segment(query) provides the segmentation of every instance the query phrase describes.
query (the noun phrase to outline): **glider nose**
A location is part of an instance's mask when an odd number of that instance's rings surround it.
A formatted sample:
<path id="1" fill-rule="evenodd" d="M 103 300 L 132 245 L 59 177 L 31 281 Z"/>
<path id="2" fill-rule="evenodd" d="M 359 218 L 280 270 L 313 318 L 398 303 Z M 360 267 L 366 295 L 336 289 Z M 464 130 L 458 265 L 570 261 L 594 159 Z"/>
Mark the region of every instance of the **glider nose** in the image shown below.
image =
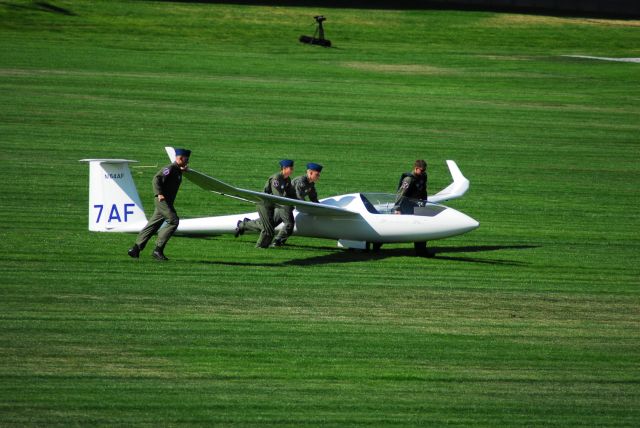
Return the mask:
<path id="1" fill-rule="evenodd" d="M 466 233 L 475 229 L 479 227 L 479 222 L 465 214 L 451 208 L 447 208 L 447 223 L 449 232 L 448 236 L 454 236 Z"/>
<path id="2" fill-rule="evenodd" d="M 461 233 L 465 233 L 473 230 L 479 227 L 479 222 L 463 213 L 458 212 L 460 215 L 458 221 L 458 226 Z"/>

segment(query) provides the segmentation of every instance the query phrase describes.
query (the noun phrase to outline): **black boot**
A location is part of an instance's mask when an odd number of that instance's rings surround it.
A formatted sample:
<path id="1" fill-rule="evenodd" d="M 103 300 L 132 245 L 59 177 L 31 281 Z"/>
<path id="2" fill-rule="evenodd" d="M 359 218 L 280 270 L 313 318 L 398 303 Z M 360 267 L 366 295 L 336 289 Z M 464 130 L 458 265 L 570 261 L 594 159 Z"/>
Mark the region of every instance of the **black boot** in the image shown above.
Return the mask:
<path id="1" fill-rule="evenodd" d="M 156 247 L 152 253 L 152 256 L 156 259 L 162 261 L 170 260 L 164 255 L 163 251 L 163 248 L 157 247 Z"/>
<path id="2" fill-rule="evenodd" d="M 271 245 L 269 246 L 272 247 L 281 247 L 285 245 L 286 239 L 275 239 Z"/>
<path id="3" fill-rule="evenodd" d="M 244 234 L 244 221 L 248 219 L 245 218 L 244 220 L 239 220 L 237 223 L 237 225 L 234 232 L 234 237 L 237 238 L 242 235 Z"/>
<path id="4" fill-rule="evenodd" d="M 128 255 L 133 258 L 139 258 L 140 251 L 141 251 L 140 247 L 136 244 L 133 244 L 135 245 L 128 250 Z"/>

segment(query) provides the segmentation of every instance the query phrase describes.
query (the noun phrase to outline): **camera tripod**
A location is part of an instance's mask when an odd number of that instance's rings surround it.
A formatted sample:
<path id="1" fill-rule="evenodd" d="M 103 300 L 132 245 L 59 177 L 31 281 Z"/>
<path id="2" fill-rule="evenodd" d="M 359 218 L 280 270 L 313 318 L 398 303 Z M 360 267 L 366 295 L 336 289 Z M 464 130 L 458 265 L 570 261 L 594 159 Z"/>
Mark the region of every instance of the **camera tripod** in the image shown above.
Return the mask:
<path id="1" fill-rule="evenodd" d="M 324 38 L 324 31 L 322 22 L 327 19 L 323 16 L 314 16 L 317 26 L 313 36 L 308 36 L 304 35 L 300 36 L 299 41 L 303 43 L 320 45 L 326 47 L 331 47 L 331 41 Z"/>

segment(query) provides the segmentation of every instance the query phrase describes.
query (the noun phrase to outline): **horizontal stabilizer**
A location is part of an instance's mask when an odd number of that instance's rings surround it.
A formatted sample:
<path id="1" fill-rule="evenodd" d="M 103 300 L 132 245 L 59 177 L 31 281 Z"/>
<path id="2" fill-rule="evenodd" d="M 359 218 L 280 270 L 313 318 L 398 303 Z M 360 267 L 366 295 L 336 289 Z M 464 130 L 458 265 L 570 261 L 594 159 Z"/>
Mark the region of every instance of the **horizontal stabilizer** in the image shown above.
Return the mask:
<path id="1" fill-rule="evenodd" d="M 93 162 L 101 164 L 112 164 L 133 163 L 138 163 L 138 161 L 134 160 L 122 159 L 118 159 L 104 158 L 102 159 L 98 158 L 96 159 L 83 159 L 79 160 L 79 162 L 83 162 L 92 163 Z"/>
<path id="2" fill-rule="evenodd" d="M 168 155 L 171 162 L 175 162 L 176 157 L 175 152 L 175 148 L 167 146 L 165 149 Z"/>

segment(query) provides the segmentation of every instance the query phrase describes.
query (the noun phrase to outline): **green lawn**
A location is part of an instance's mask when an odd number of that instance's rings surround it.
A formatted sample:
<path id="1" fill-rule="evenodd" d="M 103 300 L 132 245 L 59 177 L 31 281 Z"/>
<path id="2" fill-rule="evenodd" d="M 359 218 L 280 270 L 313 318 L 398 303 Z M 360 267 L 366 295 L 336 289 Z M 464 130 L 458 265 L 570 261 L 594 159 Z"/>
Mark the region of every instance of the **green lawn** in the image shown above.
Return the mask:
<path id="1" fill-rule="evenodd" d="M 0 203 L 0 426 L 265 426 L 640 426 L 640 83 L 640 64 L 584 60 L 564 56 L 640 57 L 640 22 L 472 12 L 293 8 L 135 1 L 32 1 L 0 0 L 0 158 L 6 168 Z M 394 191 L 399 177 L 418 158 L 428 159 L 431 194 L 450 183 L 445 159 L 455 159 L 472 184 L 469 193 L 449 205 L 477 219 L 482 226 L 470 234 L 429 244 L 438 254 L 432 259 L 414 257 L 411 245 L 387 245 L 374 254 L 338 250 L 333 241 L 293 237 L 286 249 L 254 250 L 255 237 L 173 238 L 167 247 L 168 263 L 155 263 L 147 250 L 137 262 L 126 257 L 134 236 L 87 232 L 88 168 L 78 159 L 106 157 L 137 159 L 133 172 L 145 207 L 152 207 L 151 177 L 166 162 L 165 144 L 192 148 L 192 167 L 235 185 L 258 190 L 283 157 L 296 159 L 298 168 L 311 160 L 325 165 L 318 187 L 321 197 L 357 191 Z M 250 204 L 209 194 L 187 181 L 178 196 L 177 209 L 183 218 L 252 211 Z M 313 15 L 326 15 L 325 29 L 334 49 L 298 44 L 300 34 L 313 34 Z"/>

